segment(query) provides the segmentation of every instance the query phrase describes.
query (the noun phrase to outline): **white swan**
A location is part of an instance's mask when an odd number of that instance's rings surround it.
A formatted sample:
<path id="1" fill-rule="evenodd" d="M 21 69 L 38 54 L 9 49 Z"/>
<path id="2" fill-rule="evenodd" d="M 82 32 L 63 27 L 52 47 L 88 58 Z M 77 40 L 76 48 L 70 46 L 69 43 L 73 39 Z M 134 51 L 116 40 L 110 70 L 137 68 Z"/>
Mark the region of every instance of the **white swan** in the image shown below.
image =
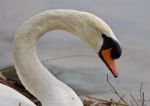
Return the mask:
<path id="1" fill-rule="evenodd" d="M 40 100 L 43 106 L 83 106 L 82 102 L 73 90 L 65 84 L 54 77 L 41 63 L 37 56 L 36 47 L 38 41 L 40 37 L 44 34 L 49 31 L 56 30 L 64 30 L 73 34 L 77 36 L 82 40 L 97 53 L 111 71 L 116 78 L 118 74 L 114 60 L 120 57 L 121 53 L 121 49 L 119 45 L 119 42 L 110 28 L 105 22 L 96 16 L 92 14 L 86 12 L 82 12 L 73 10 L 61 10 L 51 10 L 43 12 L 34 16 L 28 20 L 21 26 L 17 32 L 13 45 L 13 50 L 14 64 L 17 70 L 17 73 L 22 83 L 28 91 Z M 21 106 L 36 106 L 32 102 L 23 96 L 12 89 L 1 84 L 0 85 L 0 106 L 18 106 L 19 103 L 21 103 Z"/>

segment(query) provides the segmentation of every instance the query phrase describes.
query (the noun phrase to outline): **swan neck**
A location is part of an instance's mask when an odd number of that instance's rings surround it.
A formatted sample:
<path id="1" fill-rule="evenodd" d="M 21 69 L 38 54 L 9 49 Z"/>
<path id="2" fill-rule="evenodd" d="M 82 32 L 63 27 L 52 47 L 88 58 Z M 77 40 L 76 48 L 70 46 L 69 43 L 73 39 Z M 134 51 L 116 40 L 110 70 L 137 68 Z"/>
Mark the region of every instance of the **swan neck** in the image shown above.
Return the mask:
<path id="1" fill-rule="evenodd" d="M 68 88 L 54 77 L 41 63 L 37 55 L 37 53 L 36 49 L 37 43 L 40 37 L 44 35 L 46 32 L 54 30 L 64 30 L 78 35 L 77 29 L 77 25 L 73 24 L 75 20 L 71 20 L 73 19 L 70 17 L 72 15 L 61 12 L 59 14 L 59 11 L 56 11 L 52 12 L 45 12 L 34 16 L 24 23 L 17 32 L 16 35 L 15 40 L 13 44 L 13 50 L 14 64 L 16 68 L 17 72 L 18 75 L 21 81 L 27 90 L 31 93 L 41 101 L 42 101 L 44 105 L 48 101 L 54 101 L 54 102 L 59 98 L 57 94 L 52 94 L 55 92 L 55 93 L 59 91 L 61 89 L 56 89 L 57 87 L 60 88 L 64 89 Z M 73 91 L 71 91 L 73 96 L 76 96 Z M 50 96 L 55 95 L 55 97 Z"/>

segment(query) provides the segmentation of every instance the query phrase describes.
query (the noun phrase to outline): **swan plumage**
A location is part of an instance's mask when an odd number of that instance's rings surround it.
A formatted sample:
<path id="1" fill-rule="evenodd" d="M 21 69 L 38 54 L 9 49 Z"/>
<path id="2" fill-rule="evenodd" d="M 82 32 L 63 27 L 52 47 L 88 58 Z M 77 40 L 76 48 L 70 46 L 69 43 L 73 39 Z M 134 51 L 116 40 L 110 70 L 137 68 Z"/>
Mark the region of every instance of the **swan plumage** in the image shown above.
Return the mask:
<path id="1" fill-rule="evenodd" d="M 20 94 L 20 93 L 9 87 L 5 85 L 1 84 L 0 85 L 0 105 L 3 106 L 19 106 L 20 103 L 21 105 L 22 106 L 36 106 L 36 105 L 24 96 Z"/>
<path id="2" fill-rule="evenodd" d="M 112 68 L 114 64 L 110 63 L 114 63 L 114 59 L 120 57 L 121 53 L 121 49 L 119 45 L 119 41 L 118 40 L 111 29 L 103 20 L 92 14 L 85 12 L 73 10 L 66 10 L 58 9 L 56 10 L 51 10 L 43 12 L 34 16 L 29 19 L 20 27 L 16 33 L 15 39 L 13 45 L 13 58 L 15 67 L 17 71 L 17 73 L 22 83 L 28 91 L 40 100 L 43 106 L 83 106 L 83 105 L 80 99 L 72 89 L 68 86 L 53 76 L 41 63 L 37 55 L 36 48 L 37 43 L 40 37 L 46 33 L 46 32 L 54 30 L 64 30 L 73 34 L 77 36 L 82 40 L 99 55 L 108 67 L 117 78 L 117 75 L 116 68 Z M 101 51 L 111 48 L 112 50 L 108 52 L 107 50 L 107 54 L 108 53 L 110 57 L 107 56 L 106 60 L 102 57 L 105 56 Z M 109 43 L 104 45 L 105 41 L 108 41 L 112 43 Z M 24 99 L 26 104 L 31 102 Z M 115 54 L 115 58 L 111 57 L 111 54 Z M 103 34 L 107 36 L 108 37 L 102 37 Z M 1 100 L 0 98 L 0 103 L 1 105 L 3 99 Z M 12 92 L 16 92 L 13 89 Z M 18 95 L 20 94 L 16 93 L 14 94 Z M 35 106 L 32 103 L 31 106 Z M 114 58 L 112 59 L 109 58 Z M 108 58 L 108 63 L 107 61 Z M 0 91 L 1 93 L 1 88 Z"/>

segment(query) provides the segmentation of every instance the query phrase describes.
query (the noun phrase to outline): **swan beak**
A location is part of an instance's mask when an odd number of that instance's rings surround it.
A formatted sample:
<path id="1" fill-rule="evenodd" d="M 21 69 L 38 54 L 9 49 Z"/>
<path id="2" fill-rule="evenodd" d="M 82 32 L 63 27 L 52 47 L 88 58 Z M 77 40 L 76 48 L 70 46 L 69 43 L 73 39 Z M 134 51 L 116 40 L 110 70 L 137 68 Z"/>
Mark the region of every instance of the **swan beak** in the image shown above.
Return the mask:
<path id="1" fill-rule="evenodd" d="M 110 48 L 108 49 L 102 50 L 101 52 L 101 56 L 100 56 L 104 62 L 110 70 L 116 79 L 118 77 L 118 73 L 117 66 L 115 60 L 116 59 L 111 58 L 111 52 L 112 48 Z"/>

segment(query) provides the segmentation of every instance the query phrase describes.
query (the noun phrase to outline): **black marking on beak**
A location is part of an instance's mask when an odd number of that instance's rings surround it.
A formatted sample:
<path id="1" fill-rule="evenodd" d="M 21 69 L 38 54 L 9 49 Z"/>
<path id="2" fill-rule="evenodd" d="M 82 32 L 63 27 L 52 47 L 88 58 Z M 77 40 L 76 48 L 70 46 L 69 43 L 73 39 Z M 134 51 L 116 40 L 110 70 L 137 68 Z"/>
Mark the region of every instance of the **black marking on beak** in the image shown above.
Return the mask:
<path id="1" fill-rule="evenodd" d="M 103 40 L 104 40 L 103 43 L 101 50 L 99 51 L 99 55 L 101 51 L 107 49 L 112 48 L 111 53 L 111 58 L 113 59 L 117 59 L 121 56 L 122 52 L 122 50 L 118 42 L 109 37 L 104 34 L 102 34 Z"/>

